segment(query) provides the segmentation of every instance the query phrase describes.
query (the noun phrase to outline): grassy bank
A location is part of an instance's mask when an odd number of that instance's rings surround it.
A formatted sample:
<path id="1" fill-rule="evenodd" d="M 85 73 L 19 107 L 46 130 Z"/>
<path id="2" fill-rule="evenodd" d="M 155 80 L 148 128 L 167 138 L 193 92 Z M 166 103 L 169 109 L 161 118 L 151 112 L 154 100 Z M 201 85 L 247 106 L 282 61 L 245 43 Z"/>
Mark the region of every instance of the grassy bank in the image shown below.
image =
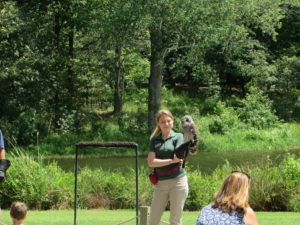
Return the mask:
<path id="1" fill-rule="evenodd" d="M 279 126 L 271 129 L 259 130 L 252 129 L 246 130 L 233 130 L 223 135 L 217 134 L 212 134 L 203 129 L 202 139 L 201 143 L 200 148 L 207 151 L 220 151 L 243 150 L 259 150 L 288 149 L 300 148 L 300 124 L 292 123 L 288 124 L 282 124 Z M 205 119 L 201 119 L 203 125 L 205 123 Z"/>
<path id="2" fill-rule="evenodd" d="M 134 217 L 135 217 L 135 210 L 78 210 L 77 219 L 77 225 L 95 225 L 99 224 L 104 225 L 113 225 Z M 72 224 L 74 220 L 74 214 L 73 210 L 50 210 L 46 211 L 29 211 L 28 216 L 24 224 L 29 225 L 61 225 Z M 300 225 L 300 213 L 286 212 L 256 212 L 260 225 Z M 183 224 L 187 224 L 191 225 L 196 224 L 196 220 L 198 215 L 198 211 L 190 212 L 185 211 L 183 214 Z M 6 210 L 2 211 L 3 216 L 0 221 L 6 224 L 11 224 L 8 211 Z M 163 214 L 162 220 L 168 221 L 169 215 L 168 211 Z M 136 225 L 135 220 L 125 224 L 132 225 Z"/>
<path id="3" fill-rule="evenodd" d="M 194 117 L 199 129 L 200 139 L 198 147 L 198 151 L 218 152 L 223 151 L 246 150 L 262 150 L 289 149 L 300 148 L 300 123 L 293 123 L 281 124 L 273 128 L 259 130 L 255 129 L 233 129 L 223 134 L 213 133 L 209 131 L 210 117 Z M 75 144 L 76 144 L 82 141 L 92 141 L 96 142 L 107 141 L 123 141 L 136 142 L 139 146 L 139 151 L 143 154 L 147 154 L 149 138 L 145 132 L 140 132 L 136 131 L 137 133 L 127 130 L 114 124 L 109 124 L 102 129 L 96 130 L 90 130 L 78 135 L 71 133 L 58 133 L 50 135 L 39 143 L 39 145 L 26 147 L 23 151 L 28 152 L 34 155 L 52 156 L 55 155 L 73 155 L 75 151 Z M 111 149 L 108 151 L 103 151 L 100 149 L 85 149 L 81 154 L 124 155 L 134 154 L 132 150 L 124 149 Z M 179 121 L 177 121 L 177 127 L 174 128 L 180 131 L 178 125 Z M 20 149 L 16 145 L 15 149 Z M 14 151 L 14 149 L 9 151 Z"/>

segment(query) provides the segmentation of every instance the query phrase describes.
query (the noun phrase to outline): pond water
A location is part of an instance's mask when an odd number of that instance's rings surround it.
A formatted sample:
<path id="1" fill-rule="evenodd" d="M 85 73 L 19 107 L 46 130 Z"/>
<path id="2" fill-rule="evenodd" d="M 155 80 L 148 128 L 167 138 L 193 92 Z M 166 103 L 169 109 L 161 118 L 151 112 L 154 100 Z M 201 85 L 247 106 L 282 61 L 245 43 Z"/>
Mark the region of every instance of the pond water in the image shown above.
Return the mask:
<path id="1" fill-rule="evenodd" d="M 216 167 L 221 166 L 228 161 L 231 165 L 244 166 L 249 166 L 253 167 L 258 166 L 263 163 L 267 160 L 271 160 L 271 162 L 275 165 L 281 162 L 284 157 L 290 152 L 300 158 L 300 149 L 295 149 L 293 150 L 285 150 L 245 151 L 216 152 L 198 152 L 198 154 L 194 156 L 189 156 L 187 159 L 187 165 L 190 169 L 195 170 L 200 170 L 201 172 L 210 174 Z M 115 156 L 105 157 L 97 155 L 90 155 L 88 156 L 79 156 L 78 161 L 78 167 L 80 168 L 87 167 L 93 169 L 97 168 L 101 168 L 105 170 L 111 170 L 120 169 L 127 170 L 131 168 L 135 168 L 135 156 Z M 45 159 L 45 162 L 48 163 L 55 161 L 63 170 L 68 171 L 74 171 L 74 157 L 58 157 L 54 158 Z M 140 169 L 142 167 L 147 168 L 146 156 L 139 156 L 138 161 Z"/>

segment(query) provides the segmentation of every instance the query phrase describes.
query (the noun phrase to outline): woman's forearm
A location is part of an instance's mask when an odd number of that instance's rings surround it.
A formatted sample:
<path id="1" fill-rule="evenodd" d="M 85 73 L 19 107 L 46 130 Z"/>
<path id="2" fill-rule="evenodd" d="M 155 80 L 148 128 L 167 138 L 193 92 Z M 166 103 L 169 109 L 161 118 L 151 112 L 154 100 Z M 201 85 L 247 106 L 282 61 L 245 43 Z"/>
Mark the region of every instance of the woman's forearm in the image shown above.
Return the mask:
<path id="1" fill-rule="evenodd" d="M 172 159 L 158 159 L 156 158 L 150 161 L 148 159 L 148 166 L 151 167 L 160 167 L 172 164 L 173 162 L 174 164 L 174 160 Z"/>

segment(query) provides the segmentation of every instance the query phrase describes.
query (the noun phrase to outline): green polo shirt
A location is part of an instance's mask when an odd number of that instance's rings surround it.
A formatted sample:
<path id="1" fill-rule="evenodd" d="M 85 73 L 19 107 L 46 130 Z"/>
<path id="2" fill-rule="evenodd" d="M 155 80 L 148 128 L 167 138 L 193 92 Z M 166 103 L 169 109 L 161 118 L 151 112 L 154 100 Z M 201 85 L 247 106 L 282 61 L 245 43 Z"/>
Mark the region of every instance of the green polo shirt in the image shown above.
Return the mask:
<path id="1" fill-rule="evenodd" d="M 182 145 L 184 141 L 182 133 L 177 133 L 172 130 L 170 135 L 167 139 L 163 140 L 161 135 L 154 137 L 150 140 L 150 152 L 155 152 L 156 156 L 156 158 L 161 159 L 173 159 L 174 155 L 174 150 L 177 146 Z M 182 167 L 182 163 L 175 163 L 161 167 L 157 167 L 155 168 L 158 174 L 164 171 L 165 171 L 169 170 L 178 166 L 179 170 L 175 171 L 170 174 L 161 176 L 159 176 L 159 180 L 163 180 L 175 178 L 183 176 L 187 173 L 185 171 Z"/>

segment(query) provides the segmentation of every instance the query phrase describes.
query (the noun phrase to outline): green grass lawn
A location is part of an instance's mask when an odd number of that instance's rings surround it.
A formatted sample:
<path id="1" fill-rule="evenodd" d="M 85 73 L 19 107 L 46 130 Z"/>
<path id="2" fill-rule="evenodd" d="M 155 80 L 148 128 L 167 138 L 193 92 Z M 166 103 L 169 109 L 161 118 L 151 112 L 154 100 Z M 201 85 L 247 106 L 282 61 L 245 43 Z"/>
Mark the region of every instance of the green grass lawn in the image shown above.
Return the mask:
<path id="1" fill-rule="evenodd" d="M 115 225 L 121 222 L 129 219 L 135 217 L 135 211 L 131 210 L 77 210 L 77 225 Z M 74 224 L 74 214 L 73 210 L 50 210 L 48 211 L 29 211 L 27 218 L 24 223 L 24 225 L 70 225 Z M 258 219 L 260 225 L 300 225 L 300 213 L 290 212 L 257 212 Z M 195 225 L 196 219 L 199 212 L 184 212 L 183 221 L 183 225 Z M 8 225 L 11 224 L 8 210 L 3 210 L 1 222 Z M 163 216 L 162 220 L 168 221 L 169 212 L 165 212 Z M 136 225 L 135 218 L 133 221 L 126 223 L 128 225 Z"/>

